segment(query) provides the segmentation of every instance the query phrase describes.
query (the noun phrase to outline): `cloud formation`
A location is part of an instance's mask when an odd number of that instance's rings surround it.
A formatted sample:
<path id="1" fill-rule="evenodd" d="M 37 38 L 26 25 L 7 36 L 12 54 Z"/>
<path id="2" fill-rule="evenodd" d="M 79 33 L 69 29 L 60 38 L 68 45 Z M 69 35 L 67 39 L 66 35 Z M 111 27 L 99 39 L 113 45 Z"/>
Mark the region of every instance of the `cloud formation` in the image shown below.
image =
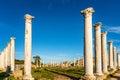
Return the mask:
<path id="1" fill-rule="evenodd" d="M 108 27 L 108 26 L 105 28 L 108 32 L 120 34 L 120 26 Z"/>

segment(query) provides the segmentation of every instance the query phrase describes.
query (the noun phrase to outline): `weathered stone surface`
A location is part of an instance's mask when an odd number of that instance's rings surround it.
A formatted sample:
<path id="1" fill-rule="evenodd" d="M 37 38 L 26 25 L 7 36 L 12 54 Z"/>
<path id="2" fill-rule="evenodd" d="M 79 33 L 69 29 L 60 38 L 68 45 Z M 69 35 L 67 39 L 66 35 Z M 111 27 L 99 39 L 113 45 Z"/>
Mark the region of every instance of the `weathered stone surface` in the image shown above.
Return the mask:
<path id="1" fill-rule="evenodd" d="M 34 17 L 28 14 L 27 14 L 24 16 L 25 20 L 25 51 L 24 56 L 25 54 L 24 63 L 24 75 L 23 79 L 26 80 L 34 80 L 34 78 L 32 78 L 31 71 L 31 59 L 32 55 L 31 57 L 32 53 L 32 20 Z"/>
<path id="2" fill-rule="evenodd" d="M 95 71 L 96 76 L 104 75 L 102 73 L 102 64 L 101 59 L 102 61 L 101 54 L 101 27 L 102 23 L 101 22 L 97 22 L 99 23 L 94 24 L 95 32 L 94 30 L 95 34 L 95 69 L 96 73 Z"/>
<path id="3" fill-rule="evenodd" d="M 107 32 L 102 32 L 101 35 L 102 40 L 101 38 L 102 46 L 101 44 L 102 48 L 101 46 L 102 50 L 102 70 L 104 74 L 108 74 L 108 68 L 107 70 L 108 63 L 107 58 L 108 60 L 107 51 L 107 44 L 106 46 L 107 42 L 106 43 L 107 39 Z"/>
<path id="4" fill-rule="evenodd" d="M 92 52 L 92 15 L 94 11 L 94 9 L 92 8 L 88 8 L 86 9 L 81 11 L 82 15 L 83 13 L 84 19 L 84 60 L 85 64 L 84 62 L 85 73 L 85 77 L 86 79 L 90 79 L 91 80 L 93 78 L 94 80 L 95 76 L 93 74 L 93 62 L 92 57 L 93 59 Z"/>

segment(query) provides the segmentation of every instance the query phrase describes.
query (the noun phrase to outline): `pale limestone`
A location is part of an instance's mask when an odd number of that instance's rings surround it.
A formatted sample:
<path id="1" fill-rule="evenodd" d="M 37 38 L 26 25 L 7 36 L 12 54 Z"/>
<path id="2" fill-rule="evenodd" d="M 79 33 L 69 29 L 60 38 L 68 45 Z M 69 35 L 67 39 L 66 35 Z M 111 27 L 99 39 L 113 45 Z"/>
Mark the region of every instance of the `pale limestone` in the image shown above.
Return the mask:
<path id="1" fill-rule="evenodd" d="M 31 59 L 32 55 L 31 57 L 32 53 L 32 20 L 34 17 L 28 14 L 27 13 L 24 17 L 25 21 L 25 54 L 24 52 L 25 57 L 24 62 L 25 60 L 24 65 L 24 75 L 23 79 L 26 80 L 34 80 L 34 78 L 32 78 L 31 71 Z"/>
<path id="2" fill-rule="evenodd" d="M 92 15 L 94 11 L 94 9 L 90 7 L 91 8 L 88 8 L 84 10 L 81 11 L 81 12 L 84 16 L 84 58 L 85 62 L 84 65 L 85 63 L 84 69 L 85 67 L 85 78 L 88 79 L 92 79 L 90 80 L 94 79 L 93 80 L 95 79 L 95 77 L 93 73 L 93 62 L 92 58 L 93 60 L 92 51 Z"/>
<path id="3" fill-rule="evenodd" d="M 118 53 L 118 65 L 117 65 L 120 70 L 120 53 Z"/>
<path id="4" fill-rule="evenodd" d="M 113 69 L 114 68 L 113 65 L 113 49 L 112 42 L 108 42 L 109 46 L 109 69 Z"/>
<path id="5" fill-rule="evenodd" d="M 102 61 L 101 56 L 101 27 L 102 23 L 100 22 L 99 22 L 94 25 L 95 31 L 95 67 L 96 73 L 94 73 L 98 76 L 104 75 L 102 73 L 102 64 L 100 63 L 102 63 L 101 59 Z"/>
<path id="6" fill-rule="evenodd" d="M 117 66 L 117 62 L 116 53 L 116 47 L 113 47 L 113 57 L 114 61 L 113 59 L 114 63 L 112 64 L 114 64 L 114 68 L 115 70 Z"/>
<path id="7" fill-rule="evenodd" d="M 107 49 L 107 44 L 106 46 L 107 42 L 106 43 L 107 39 L 107 32 L 102 32 L 101 37 L 101 42 L 102 42 L 101 46 L 102 50 L 102 70 L 104 74 L 107 74 L 108 72 L 107 65 L 108 67 L 108 62 Z"/>
<path id="8" fill-rule="evenodd" d="M 15 51 L 15 38 L 13 37 L 11 37 L 11 71 L 14 72 L 15 68 L 14 69 L 15 65 L 15 57 L 14 59 Z"/>

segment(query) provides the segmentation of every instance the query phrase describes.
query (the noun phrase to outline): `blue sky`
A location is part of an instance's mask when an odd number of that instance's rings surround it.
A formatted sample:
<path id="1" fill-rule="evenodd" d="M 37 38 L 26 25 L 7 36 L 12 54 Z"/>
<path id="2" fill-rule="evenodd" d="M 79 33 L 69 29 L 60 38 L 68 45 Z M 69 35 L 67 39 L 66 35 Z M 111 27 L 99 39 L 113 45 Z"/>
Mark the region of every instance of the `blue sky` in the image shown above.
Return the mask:
<path id="1" fill-rule="evenodd" d="M 29 14 L 35 16 L 35 19 L 33 19 L 33 25 L 32 29 L 33 33 L 32 52 L 33 56 L 36 55 L 40 55 L 42 59 L 46 61 L 47 62 L 51 60 L 52 58 L 54 61 L 71 60 L 76 59 L 83 56 L 83 37 L 84 37 L 83 33 L 84 29 L 83 24 L 83 16 L 84 15 L 80 14 L 80 11 L 88 7 L 93 7 L 95 11 L 93 15 L 93 24 L 97 23 L 98 22 L 102 22 L 102 31 L 108 31 L 108 41 L 113 39 L 114 43 L 114 47 L 115 45 L 117 47 L 117 51 L 119 52 L 120 46 L 120 36 L 119 38 L 120 32 L 120 10 L 119 5 L 120 1 L 118 0 L 68 0 L 0 0 L 0 50 L 1 52 L 10 40 L 11 35 L 12 36 L 16 37 L 16 51 L 15 55 L 17 59 L 24 59 L 24 34 L 25 28 L 24 19 L 24 15 L 28 13 Z M 94 34 L 93 36 L 93 41 L 94 39 Z M 93 31 L 94 33 L 94 28 Z"/>

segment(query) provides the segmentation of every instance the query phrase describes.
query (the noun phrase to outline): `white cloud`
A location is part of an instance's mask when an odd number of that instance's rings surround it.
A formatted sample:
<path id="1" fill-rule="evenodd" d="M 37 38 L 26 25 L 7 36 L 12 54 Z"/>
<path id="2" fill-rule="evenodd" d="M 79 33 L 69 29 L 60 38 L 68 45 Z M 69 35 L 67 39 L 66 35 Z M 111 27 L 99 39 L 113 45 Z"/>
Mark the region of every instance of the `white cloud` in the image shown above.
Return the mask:
<path id="1" fill-rule="evenodd" d="M 114 33 L 120 34 L 120 26 L 105 26 L 105 30 L 109 32 Z"/>

